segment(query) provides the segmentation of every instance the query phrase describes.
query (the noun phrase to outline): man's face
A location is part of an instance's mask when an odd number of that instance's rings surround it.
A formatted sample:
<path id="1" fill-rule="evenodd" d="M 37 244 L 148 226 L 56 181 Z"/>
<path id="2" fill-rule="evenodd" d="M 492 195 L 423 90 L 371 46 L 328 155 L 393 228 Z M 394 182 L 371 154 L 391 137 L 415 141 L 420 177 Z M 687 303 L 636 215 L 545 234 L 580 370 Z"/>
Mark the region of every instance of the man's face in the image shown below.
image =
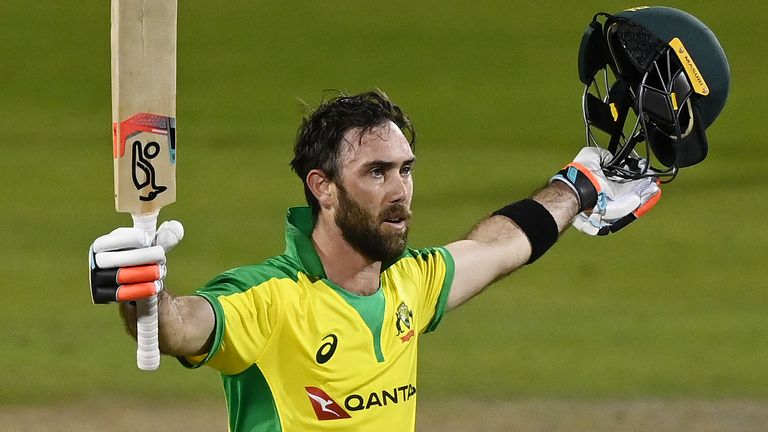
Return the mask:
<path id="1" fill-rule="evenodd" d="M 389 261 L 401 255 L 407 242 L 413 186 L 411 171 L 415 159 L 409 143 L 397 126 L 390 122 L 373 129 L 361 137 L 356 129 L 345 133 L 341 162 L 340 177 L 336 184 L 338 194 L 335 221 L 346 241 L 369 258 L 378 261 Z"/>

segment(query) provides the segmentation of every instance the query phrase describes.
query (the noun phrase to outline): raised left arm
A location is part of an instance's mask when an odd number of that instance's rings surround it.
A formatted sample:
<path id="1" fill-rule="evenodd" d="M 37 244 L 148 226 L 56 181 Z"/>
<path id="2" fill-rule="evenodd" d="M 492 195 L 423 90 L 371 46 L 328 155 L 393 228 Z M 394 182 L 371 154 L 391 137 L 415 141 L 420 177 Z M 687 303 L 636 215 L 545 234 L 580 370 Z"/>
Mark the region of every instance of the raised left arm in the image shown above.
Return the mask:
<path id="1" fill-rule="evenodd" d="M 572 223 L 579 230 L 590 235 L 605 235 L 619 230 L 643 215 L 657 203 L 662 193 L 655 178 L 643 178 L 631 180 L 619 178 L 607 178 L 602 169 L 604 161 L 612 157 L 609 151 L 593 147 L 584 147 L 575 160 L 554 176 L 548 186 L 535 193 L 531 199 L 522 200 L 504 207 L 476 225 L 465 239 L 445 246 L 453 257 L 455 268 L 454 278 L 447 304 L 449 309 L 461 305 L 493 282 L 509 274 L 518 268 L 537 259 L 556 242 L 559 236 Z"/>
<path id="2" fill-rule="evenodd" d="M 466 238 L 445 246 L 453 256 L 455 267 L 455 274 L 447 305 L 448 309 L 461 305 L 493 282 L 508 275 L 528 262 L 533 252 L 532 245 L 524 231 L 511 219 L 502 215 L 492 215 L 479 222 L 471 231 Z M 552 215 L 558 235 L 567 228 L 578 210 L 578 199 L 576 193 L 563 182 L 555 182 L 532 195 L 532 199 Z"/>

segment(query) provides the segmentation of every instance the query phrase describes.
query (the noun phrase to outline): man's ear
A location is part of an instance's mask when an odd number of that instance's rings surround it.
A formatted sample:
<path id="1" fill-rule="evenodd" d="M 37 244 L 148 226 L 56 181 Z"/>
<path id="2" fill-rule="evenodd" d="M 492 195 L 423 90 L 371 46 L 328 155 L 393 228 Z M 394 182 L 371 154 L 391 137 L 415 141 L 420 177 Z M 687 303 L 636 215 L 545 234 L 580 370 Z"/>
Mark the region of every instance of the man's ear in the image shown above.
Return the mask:
<path id="1" fill-rule="evenodd" d="M 329 178 L 325 172 L 319 169 L 312 169 L 307 175 L 306 182 L 309 189 L 318 201 L 321 208 L 327 209 L 332 207 L 335 200 L 335 183 Z"/>

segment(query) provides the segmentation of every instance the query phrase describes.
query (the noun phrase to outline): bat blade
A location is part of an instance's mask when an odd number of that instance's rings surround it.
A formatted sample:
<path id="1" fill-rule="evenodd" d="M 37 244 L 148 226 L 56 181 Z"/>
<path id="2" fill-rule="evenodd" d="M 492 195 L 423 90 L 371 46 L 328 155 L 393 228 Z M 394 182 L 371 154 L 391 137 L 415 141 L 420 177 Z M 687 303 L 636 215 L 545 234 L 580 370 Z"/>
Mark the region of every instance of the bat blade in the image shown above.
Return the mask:
<path id="1" fill-rule="evenodd" d="M 112 102 L 115 203 L 117 211 L 135 214 L 146 214 L 156 212 L 162 207 L 175 201 L 176 195 L 175 175 L 176 159 L 175 119 L 176 103 L 176 47 L 177 9 L 176 0 L 112 0 Z"/>
<path id="2" fill-rule="evenodd" d="M 115 203 L 117 211 L 131 213 L 135 225 L 154 237 L 159 208 L 176 201 L 175 171 L 176 165 L 176 142 L 175 133 L 177 0 L 111 0 L 111 49 L 113 144 Z M 143 370 L 154 370 L 159 367 L 157 295 L 137 302 L 137 366 Z"/>

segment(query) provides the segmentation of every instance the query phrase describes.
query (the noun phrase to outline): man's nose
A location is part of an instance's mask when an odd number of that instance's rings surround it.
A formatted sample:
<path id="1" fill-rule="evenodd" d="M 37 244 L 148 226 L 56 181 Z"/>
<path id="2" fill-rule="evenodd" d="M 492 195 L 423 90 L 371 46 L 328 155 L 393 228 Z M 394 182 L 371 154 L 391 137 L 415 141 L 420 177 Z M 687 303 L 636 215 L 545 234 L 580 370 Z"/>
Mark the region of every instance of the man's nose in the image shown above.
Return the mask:
<path id="1" fill-rule="evenodd" d="M 390 193 L 390 197 L 389 202 L 396 203 L 405 201 L 409 196 L 411 188 L 411 181 L 410 177 L 396 176 L 392 181 Z"/>

